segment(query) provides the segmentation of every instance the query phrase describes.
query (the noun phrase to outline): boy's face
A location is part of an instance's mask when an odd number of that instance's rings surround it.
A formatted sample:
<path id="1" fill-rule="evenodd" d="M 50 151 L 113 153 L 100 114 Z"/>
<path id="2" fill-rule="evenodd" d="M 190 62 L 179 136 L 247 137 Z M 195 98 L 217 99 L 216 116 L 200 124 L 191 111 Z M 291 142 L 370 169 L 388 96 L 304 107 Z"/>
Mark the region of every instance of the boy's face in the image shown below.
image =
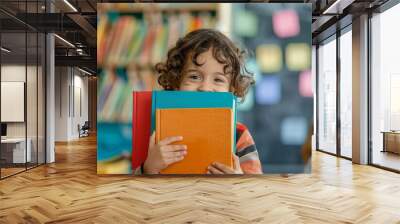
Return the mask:
<path id="1" fill-rule="evenodd" d="M 192 62 L 191 57 L 187 60 L 183 70 L 182 79 L 180 85 L 179 90 L 188 91 L 199 91 L 222 92 L 226 92 L 230 91 L 231 75 L 224 73 L 224 64 L 219 63 L 212 55 L 212 49 L 210 48 L 209 50 L 201 54 L 197 58 L 197 62 L 201 65 L 198 66 Z"/>

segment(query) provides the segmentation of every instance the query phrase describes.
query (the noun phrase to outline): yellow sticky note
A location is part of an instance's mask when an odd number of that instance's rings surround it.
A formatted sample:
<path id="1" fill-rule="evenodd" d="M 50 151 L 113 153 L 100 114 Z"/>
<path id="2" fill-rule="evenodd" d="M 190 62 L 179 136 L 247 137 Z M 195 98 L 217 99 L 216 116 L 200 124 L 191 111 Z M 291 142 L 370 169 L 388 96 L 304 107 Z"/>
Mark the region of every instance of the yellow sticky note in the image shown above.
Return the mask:
<path id="1" fill-rule="evenodd" d="M 287 45 L 285 53 L 286 57 L 286 63 L 288 70 L 293 71 L 300 71 L 310 69 L 311 61 L 311 50 L 309 44 L 305 43 L 291 43 Z"/>
<path id="2" fill-rule="evenodd" d="M 261 44 L 263 45 L 259 45 L 256 49 L 256 59 L 257 63 L 259 66 L 261 71 L 265 73 L 271 73 L 280 71 L 282 67 L 282 54 L 281 49 L 278 45 L 274 44 Z"/>

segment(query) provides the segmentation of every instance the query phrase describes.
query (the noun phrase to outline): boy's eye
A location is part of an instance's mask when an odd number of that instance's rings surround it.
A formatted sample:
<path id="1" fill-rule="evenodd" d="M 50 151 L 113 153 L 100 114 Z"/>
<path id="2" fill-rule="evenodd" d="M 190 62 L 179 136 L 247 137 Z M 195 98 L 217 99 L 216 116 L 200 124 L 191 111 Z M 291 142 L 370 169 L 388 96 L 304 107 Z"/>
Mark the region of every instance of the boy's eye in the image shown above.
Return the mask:
<path id="1" fill-rule="evenodd" d="M 214 81 L 217 83 L 224 83 L 228 82 L 228 81 L 225 76 L 219 75 L 218 75 L 214 77 Z"/>
<path id="2" fill-rule="evenodd" d="M 189 74 L 188 77 L 189 79 L 198 80 L 200 79 L 200 76 L 196 74 Z"/>
<path id="3" fill-rule="evenodd" d="M 217 82 L 224 83 L 225 81 L 225 80 L 218 78 L 216 78 L 215 81 Z"/>

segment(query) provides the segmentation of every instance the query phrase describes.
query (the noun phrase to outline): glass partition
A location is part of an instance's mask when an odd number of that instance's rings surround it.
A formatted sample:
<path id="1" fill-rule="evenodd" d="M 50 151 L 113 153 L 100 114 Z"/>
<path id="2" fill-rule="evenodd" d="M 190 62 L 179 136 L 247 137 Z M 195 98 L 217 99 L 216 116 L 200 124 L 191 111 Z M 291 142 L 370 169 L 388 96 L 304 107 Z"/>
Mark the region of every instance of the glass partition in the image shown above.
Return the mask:
<path id="1" fill-rule="evenodd" d="M 340 123 L 340 151 L 341 155 L 348 158 L 352 158 L 352 31 L 350 26 L 340 37 Z"/>
<path id="2" fill-rule="evenodd" d="M 1 142 L 1 175 L 4 177 L 26 170 L 26 162 L 30 162 L 31 154 L 30 145 L 31 141 L 27 141 L 26 96 L 27 85 L 26 84 L 27 72 L 26 59 L 27 61 L 26 35 L 25 31 L 21 32 L 2 32 L 1 37 L 1 86 L 1 104 L 0 108 L 1 112 L 2 137 Z"/>
<path id="3" fill-rule="evenodd" d="M 29 158 L 27 165 L 28 169 L 37 165 L 38 149 L 38 143 L 37 139 L 38 125 L 38 101 L 37 103 L 38 93 L 37 83 L 38 77 L 38 65 L 37 67 L 38 59 L 38 52 L 37 45 L 38 37 L 36 32 L 30 31 L 27 34 L 27 50 L 28 54 L 27 69 L 27 92 L 26 97 L 27 125 L 27 144 L 28 142 L 27 150 L 30 151 Z"/>
<path id="4" fill-rule="evenodd" d="M 371 137 L 372 143 L 371 160 L 372 164 L 400 171 L 400 102 L 399 98 L 400 94 L 400 64 L 397 56 L 400 51 L 400 45 L 397 43 L 400 38 L 400 30 L 395 28 L 400 20 L 400 3 L 382 13 L 374 15 L 371 19 L 371 23 L 372 35 L 371 39 L 372 43 L 371 56 L 372 63 L 371 82 L 371 126 Z"/>
<path id="5" fill-rule="evenodd" d="M 318 138 L 318 149 L 327 152 L 336 154 L 336 40 L 334 35 L 325 43 L 319 44 L 318 53 L 318 101 Z"/>
<path id="6" fill-rule="evenodd" d="M 45 47 L 45 35 L 41 31 L 15 18 L 23 18 L 29 13 L 42 13 L 45 1 L 1 1 L 0 6 L 13 10 L 14 13 L 8 14 L 0 11 L 0 77 L 1 85 L 0 89 L 1 103 L 0 108 L 1 132 L 0 157 L 0 177 L 1 179 L 37 166 L 37 165 L 45 163 L 45 69 L 45 60 L 46 56 Z"/>

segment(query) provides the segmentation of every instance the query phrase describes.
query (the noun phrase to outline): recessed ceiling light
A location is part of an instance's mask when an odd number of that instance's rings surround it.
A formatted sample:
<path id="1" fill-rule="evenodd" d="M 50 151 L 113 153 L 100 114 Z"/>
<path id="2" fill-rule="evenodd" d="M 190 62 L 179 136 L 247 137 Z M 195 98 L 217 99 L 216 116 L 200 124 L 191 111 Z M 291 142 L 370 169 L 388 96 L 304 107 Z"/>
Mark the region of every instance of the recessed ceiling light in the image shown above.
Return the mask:
<path id="1" fill-rule="evenodd" d="M 78 12 L 78 10 L 69 2 L 67 1 L 69 0 L 64 0 L 64 1 L 73 11 Z"/>
<path id="2" fill-rule="evenodd" d="M 78 71 L 79 70 L 82 72 L 91 76 L 92 74 L 87 71 L 82 69 L 78 67 Z"/>
<path id="3" fill-rule="evenodd" d="M 4 47 L 1 47 L 1 49 L 0 47 L 1 51 L 3 51 L 7 53 L 10 53 L 12 51 Z"/>
<path id="4" fill-rule="evenodd" d="M 342 14 L 344 9 L 354 2 L 354 0 L 336 0 L 325 10 L 324 11 L 322 14 L 326 15 L 327 14 Z"/>
<path id="5" fill-rule="evenodd" d="M 75 48 L 75 45 L 74 45 L 65 39 L 60 36 L 56 34 L 53 35 L 68 45 L 74 48 Z"/>

